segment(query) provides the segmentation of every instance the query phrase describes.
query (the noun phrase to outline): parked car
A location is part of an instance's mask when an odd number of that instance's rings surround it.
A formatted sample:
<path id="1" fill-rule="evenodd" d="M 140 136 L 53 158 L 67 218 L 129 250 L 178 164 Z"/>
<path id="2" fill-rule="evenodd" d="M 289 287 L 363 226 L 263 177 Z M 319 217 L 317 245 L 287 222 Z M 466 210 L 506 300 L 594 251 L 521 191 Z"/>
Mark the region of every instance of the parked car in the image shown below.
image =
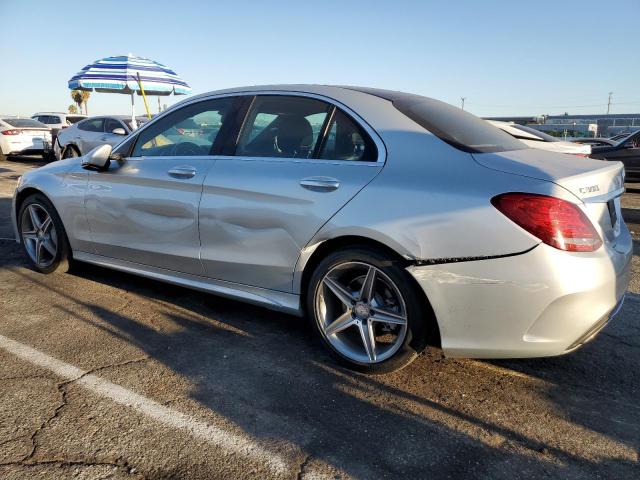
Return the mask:
<path id="1" fill-rule="evenodd" d="M 47 126 L 37 121 L 27 118 L 23 118 L 8 116 L 0 116 L 0 160 L 13 155 L 30 155 L 37 154 L 47 158 L 51 151 L 51 129 Z"/>
<path id="2" fill-rule="evenodd" d="M 78 122 L 62 131 L 58 136 L 57 141 L 54 145 L 54 151 L 57 158 L 67 158 L 78 157 L 89 151 L 97 146 L 105 144 L 114 145 L 118 144 L 124 136 L 129 135 L 133 130 L 131 123 L 131 116 L 121 115 L 112 115 L 110 116 L 100 116 L 87 118 Z M 147 121 L 147 117 L 135 117 L 139 126 Z"/>
<path id="3" fill-rule="evenodd" d="M 568 141 L 572 142 L 586 145 L 590 145 L 591 147 L 613 145 L 618 142 L 607 138 L 599 137 L 576 137 L 574 138 L 569 138 Z"/>
<path id="4" fill-rule="evenodd" d="M 52 146 L 56 141 L 59 131 L 87 117 L 86 115 L 80 114 L 70 114 L 59 112 L 39 112 L 31 116 L 31 118 L 44 124 L 51 128 Z M 49 160 L 56 160 L 52 147 Z"/>
<path id="5" fill-rule="evenodd" d="M 521 141 L 530 147 L 533 148 L 561 153 L 565 153 L 583 156 L 588 156 L 591 152 L 591 147 L 588 145 L 578 145 L 572 142 L 562 141 L 557 138 L 540 131 L 533 128 L 513 123 L 491 120 L 486 120 L 491 124 L 502 130 Z"/>
<path id="6" fill-rule="evenodd" d="M 632 134 L 624 137 L 613 145 L 592 147 L 592 158 L 613 161 L 619 161 L 623 163 L 626 171 L 626 180 L 632 182 L 640 182 L 640 130 Z"/>
<path id="7" fill-rule="evenodd" d="M 349 367 L 369 373 L 394 370 L 410 363 L 429 343 L 441 346 L 445 355 L 485 358 L 551 356 L 573 351 L 596 335 L 620 308 L 630 277 L 632 238 L 620 214 L 623 165 L 534 149 L 482 120 L 458 108 L 422 96 L 368 88 L 294 85 L 235 88 L 191 97 L 162 113 L 114 147 L 105 144 L 81 158 L 56 162 L 23 175 L 15 192 L 12 213 L 16 237 L 34 268 L 45 274 L 64 270 L 70 260 L 88 262 L 309 317 L 318 338 L 335 357 Z M 190 135 L 172 134 L 187 125 Z"/>

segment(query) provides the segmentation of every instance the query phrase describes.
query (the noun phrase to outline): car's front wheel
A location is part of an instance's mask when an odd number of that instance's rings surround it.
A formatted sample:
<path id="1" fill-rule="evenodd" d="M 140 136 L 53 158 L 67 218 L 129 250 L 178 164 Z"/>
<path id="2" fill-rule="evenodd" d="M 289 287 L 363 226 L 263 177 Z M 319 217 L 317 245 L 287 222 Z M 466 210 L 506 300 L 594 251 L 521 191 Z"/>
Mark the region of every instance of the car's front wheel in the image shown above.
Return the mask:
<path id="1" fill-rule="evenodd" d="M 22 246 L 33 267 L 43 273 L 52 273 L 56 271 L 65 271 L 69 270 L 70 251 L 63 225 L 55 209 L 49 200 L 41 194 L 33 194 L 25 199 L 20 208 L 18 216 L 18 227 Z"/>
<path id="2" fill-rule="evenodd" d="M 310 281 L 307 308 L 312 318 L 313 328 L 333 355 L 342 363 L 352 369 L 368 373 L 384 373 L 400 369 L 412 362 L 427 344 L 427 317 L 423 303 L 409 274 L 399 263 L 388 258 L 383 252 L 368 248 L 349 248 L 330 254 L 316 268 Z"/>
<path id="3" fill-rule="evenodd" d="M 67 146 L 64 150 L 61 157 L 63 159 L 71 158 L 75 158 L 80 156 L 80 153 L 72 146 Z"/>

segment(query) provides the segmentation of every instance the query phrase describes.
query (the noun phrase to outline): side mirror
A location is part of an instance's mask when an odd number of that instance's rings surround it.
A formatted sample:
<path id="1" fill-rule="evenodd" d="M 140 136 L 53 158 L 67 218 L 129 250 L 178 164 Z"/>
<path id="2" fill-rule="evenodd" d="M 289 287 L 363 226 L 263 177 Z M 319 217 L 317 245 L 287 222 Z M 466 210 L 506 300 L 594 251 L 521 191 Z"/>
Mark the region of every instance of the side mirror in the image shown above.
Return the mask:
<path id="1" fill-rule="evenodd" d="M 127 134 L 124 128 L 119 127 L 112 130 L 112 133 L 118 135 L 123 135 L 123 136 Z"/>
<path id="2" fill-rule="evenodd" d="M 102 170 L 108 167 L 111 153 L 112 151 L 112 145 L 107 144 L 96 147 L 88 153 L 82 158 L 82 167 L 89 169 Z"/>

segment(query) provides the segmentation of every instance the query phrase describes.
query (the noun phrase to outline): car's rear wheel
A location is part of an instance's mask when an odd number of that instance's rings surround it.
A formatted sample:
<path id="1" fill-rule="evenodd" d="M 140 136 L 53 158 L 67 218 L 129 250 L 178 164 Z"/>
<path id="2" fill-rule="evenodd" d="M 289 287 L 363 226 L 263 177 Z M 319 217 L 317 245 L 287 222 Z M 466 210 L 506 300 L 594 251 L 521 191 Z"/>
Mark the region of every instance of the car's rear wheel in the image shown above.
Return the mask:
<path id="1" fill-rule="evenodd" d="M 33 194 L 25 199 L 20 208 L 18 216 L 18 226 L 22 247 L 34 268 L 43 273 L 52 273 L 56 271 L 69 271 L 70 249 L 63 225 L 55 209 L 49 200 L 41 194 Z"/>
<path id="2" fill-rule="evenodd" d="M 75 147 L 71 146 L 66 146 L 62 154 L 63 159 L 79 157 L 81 155 L 80 154 Z"/>
<path id="3" fill-rule="evenodd" d="M 427 314 L 410 276 L 403 267 L 376 249 L 362 248 L 349 248 L 331 254 L 319 263 L 310 281 L 307 309 L 313 320 L 313 328 L 334 357 L 349 368 L 368 373 L 384 373 L 400 369 L 412 362 L 427 344 Z"/>

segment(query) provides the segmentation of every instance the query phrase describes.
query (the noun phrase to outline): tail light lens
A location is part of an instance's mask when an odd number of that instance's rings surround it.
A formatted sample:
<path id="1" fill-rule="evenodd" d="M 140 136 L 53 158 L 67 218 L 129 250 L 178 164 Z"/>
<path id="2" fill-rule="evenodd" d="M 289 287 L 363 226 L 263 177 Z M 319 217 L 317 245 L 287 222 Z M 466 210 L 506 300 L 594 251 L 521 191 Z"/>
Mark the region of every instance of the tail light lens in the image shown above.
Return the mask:
<path id="1" fill-rule="evenodd" d="M 4 135 L 18 135 L 22 133 L 21 130 L 17 129 L 10 129 L 8 130 L 4 130 L 0 132 Z"/>
<path id="2" fill-rule="evenodd" d="M 542 195 L 522 193 L 506 193 L 493 198 L 491 202 L 497 209 L 515 223 L 545 243 L 560 250 L 575 252 L 591 252 L 597 250 L 602 244 L 602 240 L 589 219 L 579 207 L 572 203 L 558 198 Z"/>

